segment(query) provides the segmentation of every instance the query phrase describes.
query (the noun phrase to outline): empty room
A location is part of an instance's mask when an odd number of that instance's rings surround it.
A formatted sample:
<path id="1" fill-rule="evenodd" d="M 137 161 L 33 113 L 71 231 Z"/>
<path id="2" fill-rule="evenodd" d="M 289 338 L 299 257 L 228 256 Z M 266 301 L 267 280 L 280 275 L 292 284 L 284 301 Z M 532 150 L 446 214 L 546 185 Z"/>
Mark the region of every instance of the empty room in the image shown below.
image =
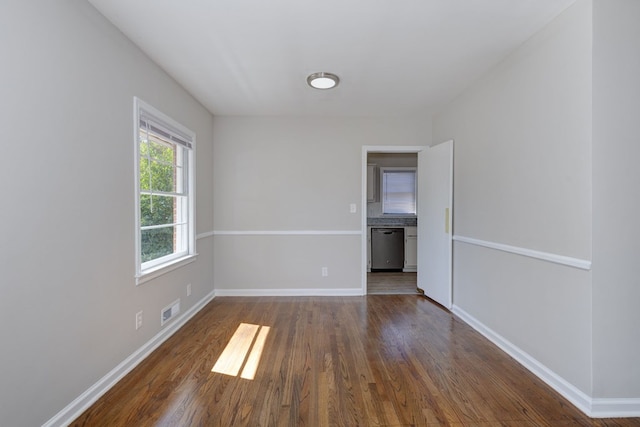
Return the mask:
<path id="1" fill-rule="evenodd" d="M 639 169 L 640 145 L 640 0 L 512 0 L 302 1 L 4 0 L 0 6 L 3 207 L 0 258 L 0 373 L 0 426 L 640 426 L 640 280 Z"/>

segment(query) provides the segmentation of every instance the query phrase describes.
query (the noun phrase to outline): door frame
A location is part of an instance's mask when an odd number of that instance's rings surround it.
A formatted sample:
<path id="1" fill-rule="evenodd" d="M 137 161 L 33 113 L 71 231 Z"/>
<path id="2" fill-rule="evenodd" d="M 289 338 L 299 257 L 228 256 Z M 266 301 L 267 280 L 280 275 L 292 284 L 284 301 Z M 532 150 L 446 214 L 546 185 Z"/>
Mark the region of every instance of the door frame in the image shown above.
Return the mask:
<path id="1" fill-rule="evenodd" d="M 372 146 L 368 145 L 362 147 L 361 183 L 361 261 L 361 283 L 362 295 L 367 295 L 367 246 L 368 242 L 367 229 L 367 163 L 368 153 L 418 153 L 430 147 L 426 146 Z M 420 259 L 418 256 L 418 271 L 420 271 Z M 420 218 L 420 213 L 418 210 L 417 215 L 418 222 Z"/>

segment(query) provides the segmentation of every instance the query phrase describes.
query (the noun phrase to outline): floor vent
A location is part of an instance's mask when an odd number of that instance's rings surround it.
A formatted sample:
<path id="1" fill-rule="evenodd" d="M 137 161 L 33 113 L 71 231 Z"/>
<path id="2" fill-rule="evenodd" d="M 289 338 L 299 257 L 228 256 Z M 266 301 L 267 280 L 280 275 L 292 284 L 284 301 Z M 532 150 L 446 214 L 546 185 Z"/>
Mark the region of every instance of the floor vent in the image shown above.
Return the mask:
<path id="1" fill-rule="evenodd" d="M 161 326 L 165 324 L 168 321 L 175 316 L 180 313 L 180 299 L 178 299 L 161 310 Z"/>

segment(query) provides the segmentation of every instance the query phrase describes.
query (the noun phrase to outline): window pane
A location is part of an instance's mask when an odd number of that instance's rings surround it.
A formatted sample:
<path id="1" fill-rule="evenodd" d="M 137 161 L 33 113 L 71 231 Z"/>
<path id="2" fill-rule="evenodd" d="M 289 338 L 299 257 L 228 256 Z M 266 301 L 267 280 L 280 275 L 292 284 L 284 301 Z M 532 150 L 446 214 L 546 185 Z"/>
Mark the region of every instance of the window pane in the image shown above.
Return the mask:
<path id="1" fill-rule="evenodd" d="M 170 225 L 170 227 L 146 230 L 141 230 L 141 259 L 142 263 L 174 253 L 174 227 Z"/>
<path id="2" fill-rule="evenodd" d="M 139 159 L 140 179 L 140 190 L 151 190 L 150 184 L 151 180 L 150 173 L 151 168 L 149 163 L 151 162 L 146 157 L 142 157 Z M 141 147 L 142 150 L 142 144 Z"/>
<path id="3" fill-rule="evenodd" d="M 175 148 L 168 143 L 156 138 L 152 138 L 148 141 L 149 149 L 149 155 L 152 159 L 162 161 L 170 164 L 174 163 L 174 154 Z"/>
<path id="4" fill-rule="evenodd" d="M 175 197 L 169 196 L 156 195 L 140 194 L 140 211 L 141 227 L 175 223 L 176 203 Z"/>
<path id="5" fill-rule="evenodd" d="M 173 262 L 180 257 L 193 253 L 195 249 L 193 216 L 190 211 L 193 205 L 193 196 L 190 192 L 192 175 L 189 171 L 192 154 L 191 148 L 195 145 L 195 134 L 178 123 L 136 98 L 134 103 L 137 109 L 138 123 L 136 146 L 138 151 L 137 166 L 139 174 L 137 178 L 138 212 L 136 216 L 136 224 L 138 231 L 136 238 L 137 275 L 141 278 Z M 175 143 L 178 139 L 185 142 Z"/>
<path id="6" fill-rule="evenodd" d="M 392 214 L 416 214 L 416 199 L 415 192 L 416 186 L 415 177 L 416 175 L 414 171 L 385 171 L 383 175 L 383 213 Z"/>
<path id="7" fill-rule="evenodd" d="M 140 190 L 146 190 L 168 192 L 176 192 L 176 148 L 152 140 L 146 141 L 143 133 L 141 133 L 140 146 L 140 160 L 139 164 L 140 180 Z"/>

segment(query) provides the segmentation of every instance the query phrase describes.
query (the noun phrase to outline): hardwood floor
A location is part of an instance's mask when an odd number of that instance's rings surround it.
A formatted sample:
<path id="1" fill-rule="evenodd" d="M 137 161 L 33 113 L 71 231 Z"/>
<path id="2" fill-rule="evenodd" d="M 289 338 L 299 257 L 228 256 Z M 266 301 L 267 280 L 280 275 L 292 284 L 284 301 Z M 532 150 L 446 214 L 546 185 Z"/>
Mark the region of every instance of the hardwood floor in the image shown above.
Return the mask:
<path id="1" fill-rule="evenodd" d="M 367 273 L 367 294 L 372 295 L 417 294 L 417 273 L 387 272 L 373 272 L 371 273 Z"/>
<path id="2" fill-rule="evenodd" d="M 377 295 L 362 297 L 306 297 L 216 298 L 72 424 L 78 426 L 459 426 L 640 426 L 640 419 L 610 419 L 590 420 L 546 385 L 461 321 L 423 297 L 412 295 Z M 269 326 L 260 363 L 253 381 L 210 371 L 241 323 Z"/>

